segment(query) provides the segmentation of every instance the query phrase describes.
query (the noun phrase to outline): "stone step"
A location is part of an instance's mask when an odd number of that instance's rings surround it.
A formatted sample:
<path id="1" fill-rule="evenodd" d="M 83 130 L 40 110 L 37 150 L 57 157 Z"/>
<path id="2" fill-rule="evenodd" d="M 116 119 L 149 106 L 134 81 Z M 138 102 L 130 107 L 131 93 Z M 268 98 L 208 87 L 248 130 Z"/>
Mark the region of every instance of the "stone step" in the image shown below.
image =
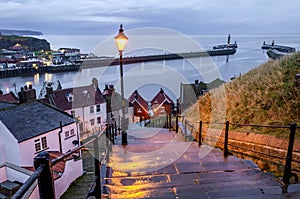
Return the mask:
<path id="1" fill-rule="evenodd" d="M 181 189 L 184 187 L 194 187 L 198 190 L 206 191 L 217 190 L 221 190 L 241 188 L 247 187 L 251 188 L 267 186 L 280 186 L 279 184 L 270 173 L 258 173 L 247 171 L 243 171 L 233 175 L 232 172 L 227 173 L 226 177 L 223 173 L 223 178 L 203 177 L 199 174 L 190 174 L 168 175 L 161 175 L 138 177 L 134 177 L 112 178 L 108 179 L 109 185 L 104 185 L 110 193 L 119 193 L 132 192 L 133 189 L 136 192 L 141 192 L 162 189 Z M 251 173 L 251 176 L 245 174 L 241 173 Z M 240 176 L 245 175 L 245 178 Z"/>

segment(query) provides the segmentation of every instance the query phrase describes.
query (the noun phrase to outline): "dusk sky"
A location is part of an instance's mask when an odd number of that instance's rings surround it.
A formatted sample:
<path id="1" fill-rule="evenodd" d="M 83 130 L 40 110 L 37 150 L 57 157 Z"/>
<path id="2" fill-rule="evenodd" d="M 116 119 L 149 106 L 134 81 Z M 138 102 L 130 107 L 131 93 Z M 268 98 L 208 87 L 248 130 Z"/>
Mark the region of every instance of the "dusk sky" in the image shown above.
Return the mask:
<path id="1" fill-rule="evenodd" d="M 286 1 L 278 0 L 172 0 L 84 0 L 0 0 L 0 29 L 29 29 L 43 32 L 45 34 L 115 34 L 116 30 L 121 22 L 127 29 L 149 27 L 156 27 L 169 28 L 187 34 L 217 34 L 238 33 L 300 33 L 300 0 L 290 0 Z"/>

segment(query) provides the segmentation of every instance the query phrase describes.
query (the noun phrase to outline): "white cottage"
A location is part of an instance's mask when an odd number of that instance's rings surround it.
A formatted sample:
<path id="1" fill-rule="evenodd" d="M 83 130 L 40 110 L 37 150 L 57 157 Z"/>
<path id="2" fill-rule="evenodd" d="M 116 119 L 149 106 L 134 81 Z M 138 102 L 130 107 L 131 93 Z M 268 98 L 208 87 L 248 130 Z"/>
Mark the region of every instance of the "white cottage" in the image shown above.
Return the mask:
<path id="1" fill-rule="evenodd" d="M 58 109 L 40 102 L 35 101 L 0 110 L 0 149 L 1 153 L 0 158 L 0 164 L 5 163 L 10 163 L 33 171 L 33 159 L 39 152 L 48 151 L 53 159 L 54 158 L 61 154 L 68 152 L 76 147 L 79 139 L 79 134 L 77 125 L 72 116 Z M 67 189 L 71 183 L 83 173 L 83 169 L 82 160 L 79 153 L 77 159 L 71 158 L 62 162 L 63 168 L 64 169 L 52 167 L 55 180 L 55 187 L 56 197 L 59 198 Z"/>
<path id="2" fill-rule="evenodd" d="M 79 128 L 81 132 L 85 131 L 94 133 L 98 132 L 105 126 L 106 122 L 106 103 L 103 97 L 101 92 L 98 87 L 98 81 L 94 78 L 91 85 L 65 89 L 57 90 L 53 91 L 52 88 L 48 88 L 48 92 L 46 97 L 43 101 L 56 107 L 63 111 L 72 115 L 79 120 Z"/>

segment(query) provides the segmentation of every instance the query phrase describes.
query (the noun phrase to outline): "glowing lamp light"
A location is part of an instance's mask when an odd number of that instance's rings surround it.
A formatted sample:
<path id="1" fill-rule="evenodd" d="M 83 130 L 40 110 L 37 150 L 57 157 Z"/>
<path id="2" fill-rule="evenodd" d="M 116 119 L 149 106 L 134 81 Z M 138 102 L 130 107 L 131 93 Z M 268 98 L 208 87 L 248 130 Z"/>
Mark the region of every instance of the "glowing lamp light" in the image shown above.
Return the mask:
<path id="1" fill-rule="evenodd" d="M 114 37 L 116 42 L 116 44 L 120 54 L 122 53 L 127 43 L 128 39 L 128 38 L 124 33 L 124 32 L 122 24 L 121 23 L 120 27 L 118 35 L 117 35 Z"/>

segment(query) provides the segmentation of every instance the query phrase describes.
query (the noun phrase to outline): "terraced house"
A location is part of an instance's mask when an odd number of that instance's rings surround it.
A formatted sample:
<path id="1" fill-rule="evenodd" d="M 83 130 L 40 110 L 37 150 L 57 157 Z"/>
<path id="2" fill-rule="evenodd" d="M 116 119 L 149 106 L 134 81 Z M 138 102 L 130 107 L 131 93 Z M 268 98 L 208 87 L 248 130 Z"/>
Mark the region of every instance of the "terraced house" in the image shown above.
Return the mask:
<path id="1" fill-rule="evenodd" d="M 28 102 L 15 106 L 11 106 L 0 110 L 0 149 L 1 153 L 0 158 L 0 165 L 6 165 L 6 167 L 13 168 L 17 167 L 31 171 L 34 171 L 33 158 L 42 151 L 46 151 L 50 154 L 50 158 L 55 158 L 77 147 L 79 143 L 79 134 L 76 122 L 72 116 L 58 109 L 43 103 L 36 101 Z M 59 198 L 67 189 L 71 183 L 83 173 L 83 166 L 80 151 L 74 156 L 67 158 L 60 164 L 52 166 L 56 198 Z M 0 183 L 23 183 L 29 177 L 28 173 L 21 178 L 22 170 L 18 169 L 13 169 L 16 175 L 21 177 L 15 181 L 17 182 L 12 182 L 7 178 L 0 179 Z M 37 189 L 36 186 L 32 192 L 33 195 L 37 193 Z M 10 173 L 6 173 L 1 174 L 6 176 Z"/>

